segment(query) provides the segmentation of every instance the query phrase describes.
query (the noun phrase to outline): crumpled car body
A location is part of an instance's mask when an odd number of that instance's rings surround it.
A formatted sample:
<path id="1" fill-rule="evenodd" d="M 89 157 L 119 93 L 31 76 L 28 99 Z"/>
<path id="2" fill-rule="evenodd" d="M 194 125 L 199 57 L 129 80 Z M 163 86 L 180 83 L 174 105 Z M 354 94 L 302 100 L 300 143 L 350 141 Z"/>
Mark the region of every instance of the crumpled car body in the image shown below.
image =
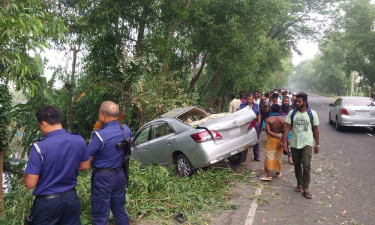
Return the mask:
<path id="1" fill-rule="evenodd" d="M 176 109 L 164 114 L 159 118 L 149 122 L 140 128 L 132 140 L 132 157 L 138 160 L 145 166 L 151 163 L 155 163 L 161 165 L 175 164 L 181 175 L 186 176 L 191 175 L 194 169 L 208 166 L 222 160 L 229 158 L 233 160 L 243 152 L 254 145 L 259 142 L 254 126 L 256 116 L 252 109 L 248 107 L 233 113 L 208 114 L 199 106 L 188 107 Z"/>

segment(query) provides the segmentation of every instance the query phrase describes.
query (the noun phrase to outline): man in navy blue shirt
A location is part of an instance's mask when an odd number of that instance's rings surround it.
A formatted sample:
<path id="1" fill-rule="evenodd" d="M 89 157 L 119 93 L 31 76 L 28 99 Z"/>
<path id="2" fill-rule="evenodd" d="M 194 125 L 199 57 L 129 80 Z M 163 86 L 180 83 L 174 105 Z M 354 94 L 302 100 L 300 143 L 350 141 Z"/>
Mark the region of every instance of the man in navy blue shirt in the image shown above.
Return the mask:
<path id="1" fill-rule="evenodd" d="M 67 224 L 80 224 L 80 212 L 81 208 L 79 199 L 74 188 L 77 184 L 77 177 L 80 170 L 89 170 L 90 162 L 86 144 L 82 136 L 69 134 L 62 128 L 62 115 L 59 109 L 53 106 L 47 106 L 39 110 L 36 115 L 39 128 L 45 138 L 38 143 L 34 142 L 31 146 L 30 155 L 25 171 L 26 175 L 24 181 L 26 188 L 31 189 L 35 187 L 33 194 L 35 197 L 31 211 L 32 223 L 40 225 Z"/>
<path id="2" fill-rule="evenodd" d="M 126 179 L 122 167 L 124 156 L 124 150 L 116 148 L 116 143 L 122 143 L 125 135 L 129 140 L 132 136 L 131 130 L 123 123 L 121 127 L 117 120 L 119 113 L 118 107 L 114 102 L 106 101 L 101 104 L 99 111 L 99 121 L 103 124 L 102 128 L 93 132 L 89 147 L 89 155 L 92 156 L 92 167 L 94 168 L 92 173 L 91 192 L 91 201 L 93 224 L 98 225 L 107 225 L 109 218 L 109 212 L 110 208 L 117 224 L 125 225 L 129 224 L 129 219 L 125 209 L 125 193 Z"/>

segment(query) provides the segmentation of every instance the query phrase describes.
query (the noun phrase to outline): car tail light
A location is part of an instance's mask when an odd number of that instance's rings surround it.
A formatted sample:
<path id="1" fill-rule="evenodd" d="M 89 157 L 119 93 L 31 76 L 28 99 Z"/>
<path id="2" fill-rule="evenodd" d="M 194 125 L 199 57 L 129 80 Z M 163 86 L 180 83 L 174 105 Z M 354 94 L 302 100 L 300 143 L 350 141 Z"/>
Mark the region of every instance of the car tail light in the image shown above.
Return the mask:
<path id="1" fill-rule="evenodd" d="M 250 124 L 248 128 L 248 130 L 252 129 L 255 125 L 256 123 L 256 119 L 254 119 Z"/>
<path id="2" fill-rule="evenodd" d="M 347 110 L 348 109 L 342 108 L 341 110 L 341 114 L 344 115 L 349 115 L 349 114 Z"/>
<path id="3" fill-rule="evenodd" d="M 208 131 L 204 131 L 194 134 L 191 135 L 191 136 L 195 142 L 200 143 L 212 140 L 212 138 Z M 216 139 L 222 139 L 222 137 L 217 131 L 211 130 L 212 135 L 216 141 Z"/>

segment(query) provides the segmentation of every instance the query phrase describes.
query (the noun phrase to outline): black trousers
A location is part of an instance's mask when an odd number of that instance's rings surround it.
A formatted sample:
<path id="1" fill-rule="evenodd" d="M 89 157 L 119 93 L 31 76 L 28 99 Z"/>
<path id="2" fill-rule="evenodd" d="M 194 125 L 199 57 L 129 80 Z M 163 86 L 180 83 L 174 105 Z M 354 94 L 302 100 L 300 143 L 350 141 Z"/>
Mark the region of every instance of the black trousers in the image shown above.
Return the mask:
<path id="1" fill-rule="evenodd" d="M 80 218 L 80 214 L 81 208 L 80 201 L 75 191 L 67 193 L 62 193 L 60 197 L 53 198 L 49 199 L 43 199 L 35 198 L 33 204 L 31 215 L 33 218 L 32 224 L 35 225 L 67 225 L 65 224 L 74 225 L 81 225 Z"/>

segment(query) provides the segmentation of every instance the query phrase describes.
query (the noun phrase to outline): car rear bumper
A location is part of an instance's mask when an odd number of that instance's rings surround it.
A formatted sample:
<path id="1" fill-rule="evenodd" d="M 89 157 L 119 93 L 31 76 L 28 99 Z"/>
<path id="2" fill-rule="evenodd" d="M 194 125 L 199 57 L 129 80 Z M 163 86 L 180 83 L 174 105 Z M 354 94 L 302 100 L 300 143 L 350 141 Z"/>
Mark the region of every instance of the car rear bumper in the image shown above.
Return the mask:
<path id="1" fill-rule="evenodd" d="M 341 117 L 340 125 L 343 126 L 362 127 L 375 127 L 375 118 L 358 118 L 347 116 L 341 116 Z"/>
<path id="2" fill-rule="evenodd" d="M 220 140 L 210 141 L 202 143 L 196 145 L 195 148 L 188 152 L 184 152 L 188 157 L 192 164 L 194 168 L 198 168 L 208 166 L 219 161 L 227 158 L 247 149 L 260 142 L 258 141 L 255 129 L 252 129 L 250 132 L 244 135 L 234 138 L 229 141 L 224 141 Z"/>
<path id="3" fill-rule="evenodd" d="M 210 159 L 210 164 L 213 164 L 222 160 L 229 158 L 229 157 L 239 153 L 257 144 L 258 142 L 259 144 L 259 140 L 256 140 L 248 144 L 230 152 L 221 156 L 215 158 L 211 160 Z"/>

